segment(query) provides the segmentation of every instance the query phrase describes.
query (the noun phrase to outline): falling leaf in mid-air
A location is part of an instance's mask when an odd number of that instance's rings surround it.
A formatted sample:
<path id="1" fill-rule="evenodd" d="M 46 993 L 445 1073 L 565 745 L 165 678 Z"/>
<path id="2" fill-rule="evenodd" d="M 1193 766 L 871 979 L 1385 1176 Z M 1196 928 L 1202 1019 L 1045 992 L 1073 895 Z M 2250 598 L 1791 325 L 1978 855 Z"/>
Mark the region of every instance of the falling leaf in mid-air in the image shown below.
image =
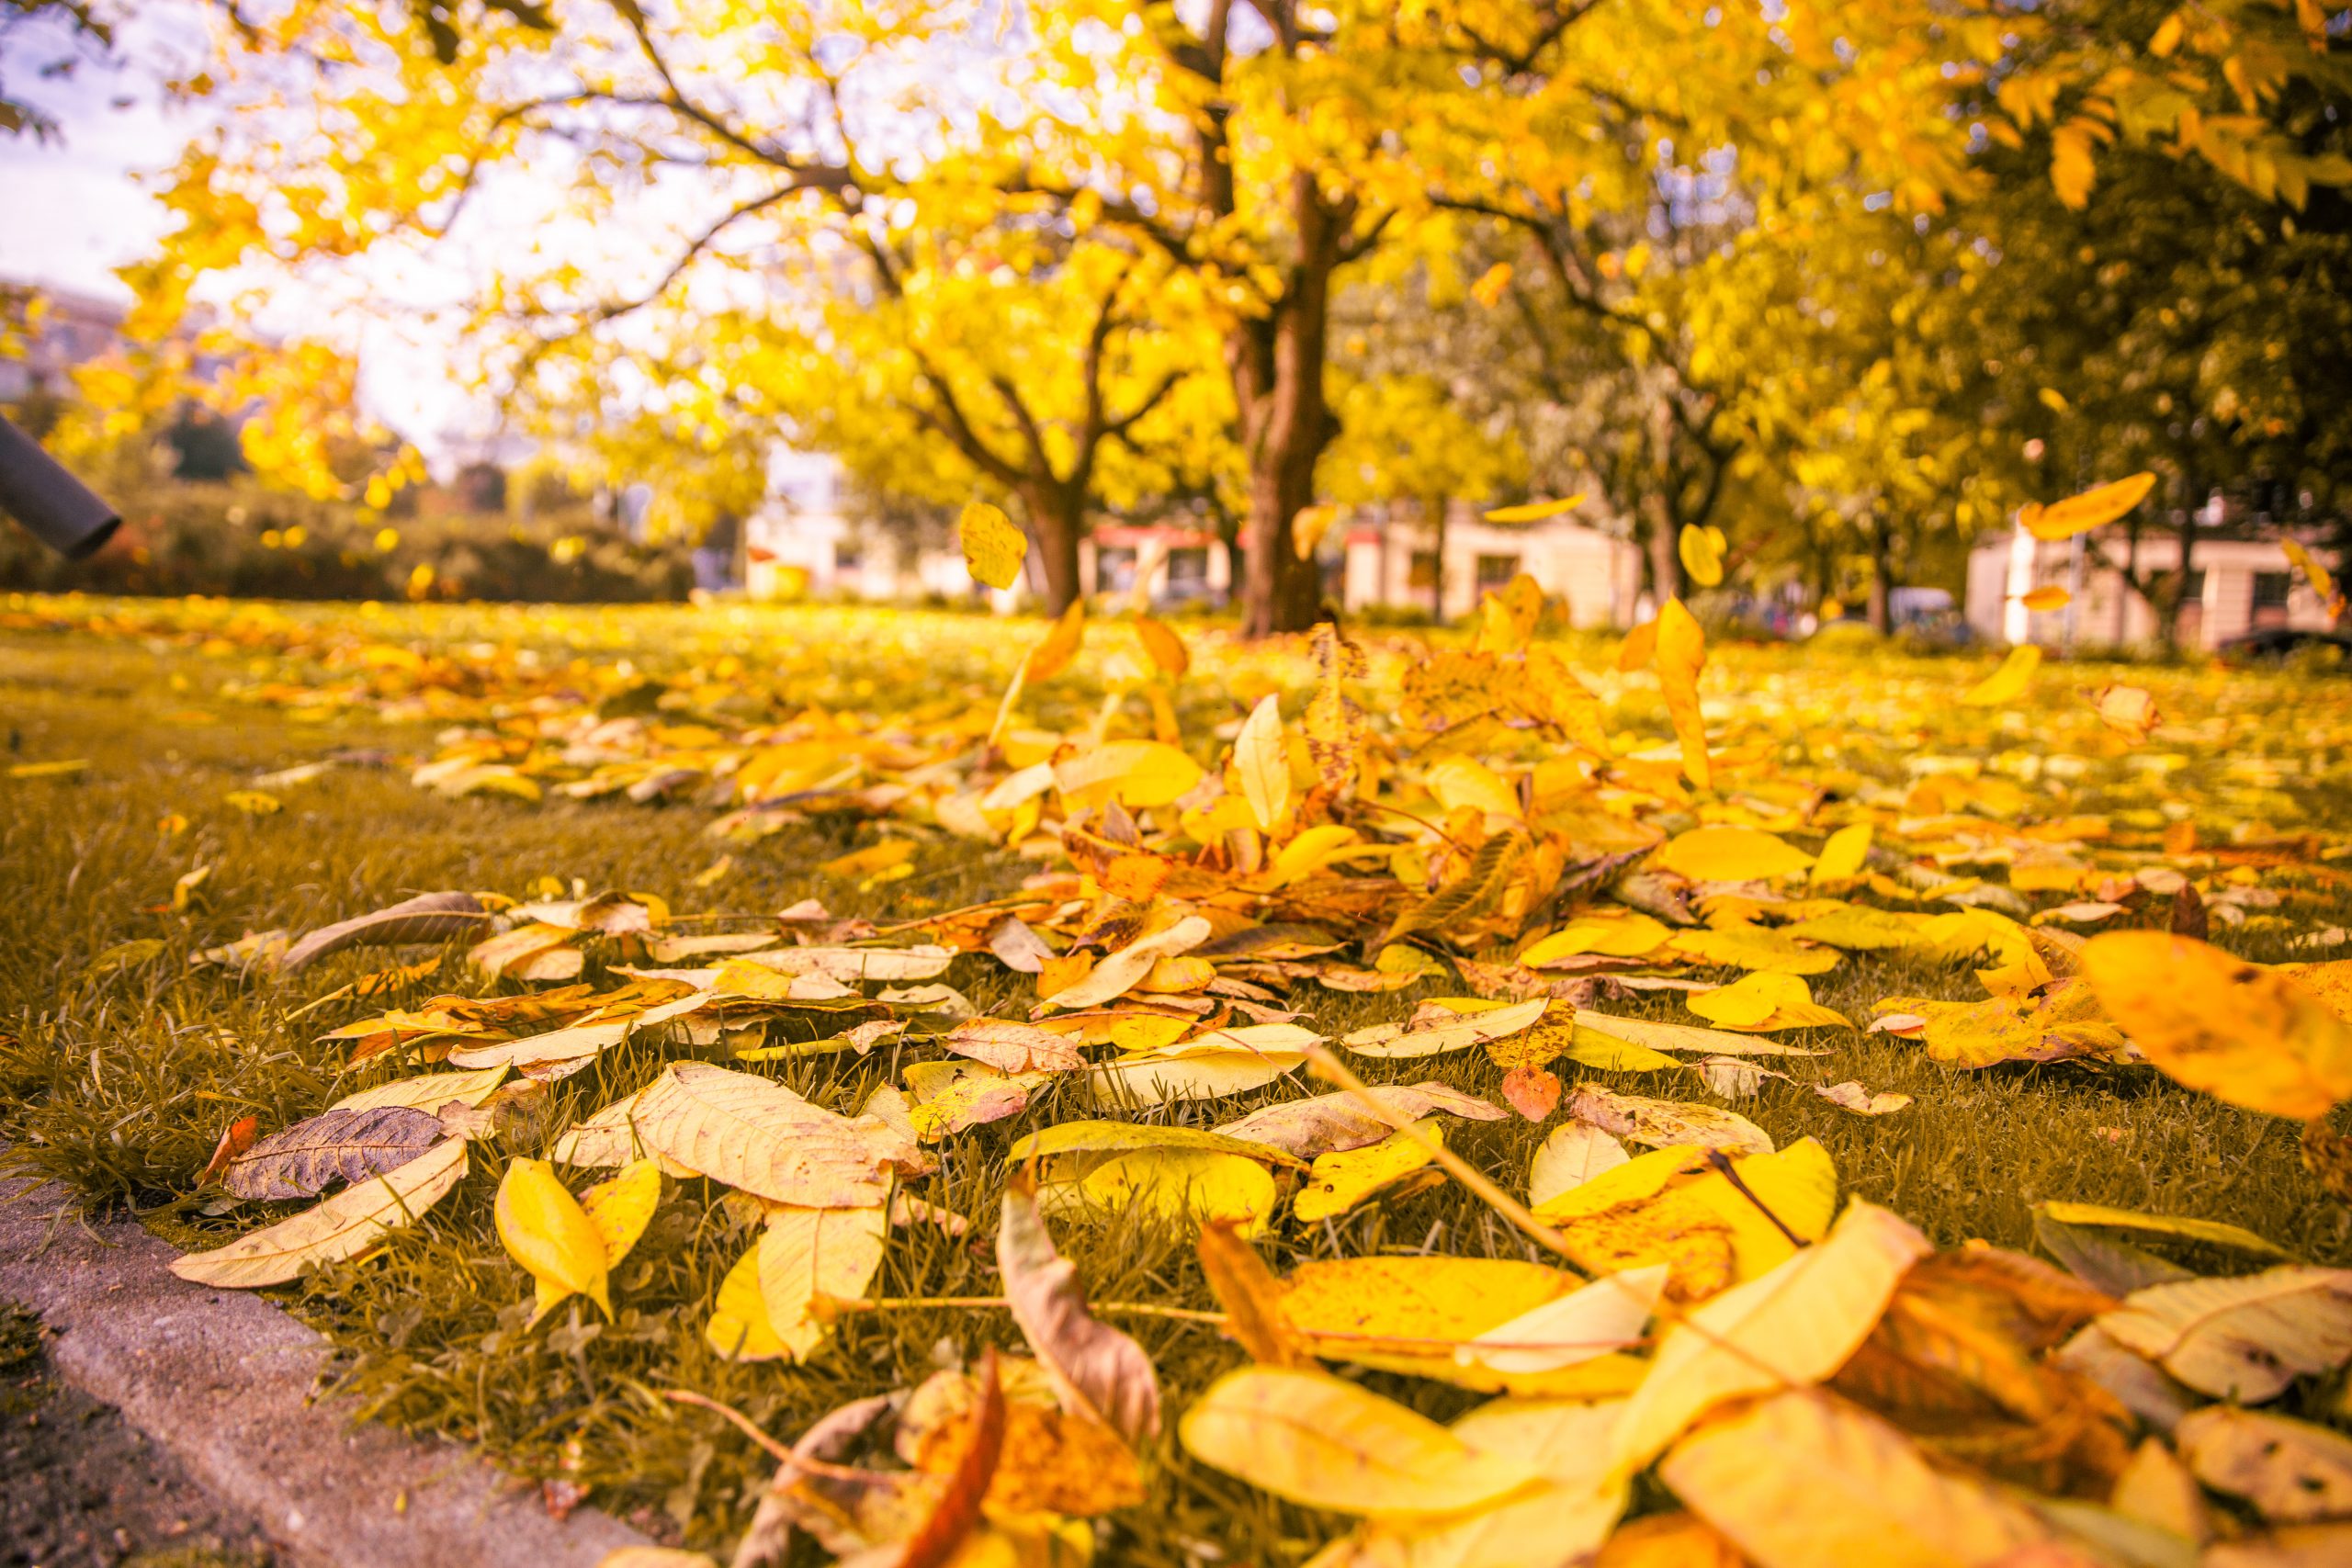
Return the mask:
<path id="1" fill-rule="evenodd" d="M 2029 643 L 2013 646 L 1998 669 L 1963 694 L 1960 700 L 1971 705 L 1996 706 L 2009 702 L 2023 694 L 2042 660 L 2042 649 L 2037 645 Z"/>
<path id="2" fill-rule="evenodd" d="M 2052 611 L 2065 607 L 2072 600 L 2071 591 L 2063 585 L 2046 584 L 2033 589 L 2018 596 L 2018 602 L 2028 610 L 2037 612 Z"/>
<path id="3" fill-rule="evenodd" d="M 1526 524 L 1543 521 L 1570 512 L 1582 503 L 1585 498 L 1584 492 L 1578 492 L 1565 499 L 1527 502 L 1488 510 L 1484 514 L 1485 521 L 1500 524 Z"/>
<path id="4" fill-rule="evenodd" d="M 1714 588 L 1723 582 L 1727 542 L 1721 527 L 1687 525 L 1681 528 L 1678 541 L 1678 551 L 1681 564 L 1692 581 L 1702 587 Z"/>
<path id="5" fill-rule="evenodd" d="M 2120 518 L 2140 504 L 2154 487 L 2156 476 L 2148 470 L 2099 487 L 2048 506 L 2028 505 L 2019 512 L 2018 522 L 2034 537 L 2047 541 L 2060 541 Z"/>
<path id="6" fill-rule="evenodd" d="M 1026 536 L 998 506 L 977 501 L 967 503 L 958 519 L 958 536 L 968 571 L 975 580 L 995 589 L 1010 589 L 1019 577 L 1028 548 Z"/>

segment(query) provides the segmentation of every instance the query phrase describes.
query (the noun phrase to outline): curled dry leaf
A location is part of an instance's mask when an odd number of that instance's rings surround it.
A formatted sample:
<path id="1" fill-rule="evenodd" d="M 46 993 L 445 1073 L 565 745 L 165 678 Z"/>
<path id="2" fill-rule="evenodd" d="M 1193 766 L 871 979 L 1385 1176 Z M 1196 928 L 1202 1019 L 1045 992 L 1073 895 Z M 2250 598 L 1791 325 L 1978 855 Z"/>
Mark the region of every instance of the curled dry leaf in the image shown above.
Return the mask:
<path id="1" fill-rule="evenodd" d="M 1202 1228 L 1197 1250 L 1206 1280 L 1227 1315 L 1227 1331 L 1258 1363 L 1282 1367 L 1311 1366 L 1312 1358 L 1287 1320 L 1282 1303 L 1284 1288 L 1258 1253 L 1230 1224 L 1211 1224 Z"/>
<path id="2" fill-rule="evenodd" d="M 380 910 L 311 931 L 292 943 L 277 960 L 275 970 L 281 975 L 295 975 L 321 959 L 351 947 L 364 945 L 396 945 L 442 942 L 457 936 L 477 934 L 492 917 L 471 893 L 454 891 L 421 895 Z"/>
<path id="3" fill-rule="evenodd" d="M 197 1181 L 199 1185 L 215 1179 L 230 1168 L 231 1163 L 253 1146 L 257 1134 L 259 1122 L 257 1115 L 249 1114 L 232 1121 L 225 1129 L 206 1166 L 198 1173 Z"/>
<path id="4" fill-rule="evenodd" d="M 997 1245 L 997 1258 L 1005 1294 L 1016 1321 L 1069 1407 L 1105 1423 L 1133 1445 L 1157 1434 L 1160 1425 L 1160 1393 L 1150 1359 L 1131 1337 L 1091 1316 L 1074 1266 L 1057 1254 L 1037 1207 L 1035 1187 L 1027 1173 L 1016 1172 L 1007 1187 Z"/>
<path id="5" fill-rule="evenodd" d="M 174 1274 L 195 1282 L 230 1288 L 247 1289 L 286 1282 L 312 1264 L 339 1261 L 368 1249 L 389 1231 L 410 1223 L 455 1188 L 467 1170 L 467 1142 L 449 1138 L 393 1171 L 351 1187 L 294 1216 L 214 1250 L 183 1255 L 171 1265 Z"/>
<path id="6" fill-rule="evenodd" d="M 443 1136 L 442 1123 L 427 1111 L 401 1106 L 385 1106 L 369 1110 L 324 1111 L 264 1138 L 229 1162 L 223 1184 L 237 1197 L 250 1201 L 277 1201 L 313 1196 L 335 1182 L 356 1182 L 396 1169 L 424 1152 Z"/>
<path id="7" fill-rule="evenodd" d="M 1737 1154 L 1770 1154 L 1773 1147 L 1770 1138 L 1747 1118 L 1717 1108 L 1619 1094 L 1587 1083 L 1571 1095 L 1566 1107 L 1569 1116 L 1617 1136 L 1651 1146 L 1683 1145 L 1722 1149 Z"/>

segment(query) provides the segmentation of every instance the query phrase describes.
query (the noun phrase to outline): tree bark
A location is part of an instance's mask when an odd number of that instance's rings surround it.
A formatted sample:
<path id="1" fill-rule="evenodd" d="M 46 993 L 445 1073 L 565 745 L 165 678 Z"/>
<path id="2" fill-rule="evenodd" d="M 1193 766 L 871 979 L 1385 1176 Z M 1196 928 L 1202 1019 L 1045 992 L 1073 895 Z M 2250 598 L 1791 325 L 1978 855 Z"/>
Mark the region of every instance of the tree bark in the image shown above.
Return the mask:
<path id="1" fill-rule="evenodd" d="M 1080 595 L 1079 545 L 1083 534 L 1083 492 L 1070 486 L 1034 483 L 1023 487 L 1022 494 L 1039 567 L 1045 608 L 1049 615 L 1059 615 Z"/>
<path id="2" fill-rule="evenodd" d="M 1228 341 L 1227 355 L 1250 468 L 1243 582 L 1243 632 L 1248 637 L 1302 631 L 1313 626 L 1320 609 L 1320 574 L 1316 561 L 1299 559 L 1292 530 L 1293 519 L 1313 501 L 1315 465 L 1337 431 L 1324 388 L 1332 276 L 1340 265 L 1354 209 L 1353 202 L 1327 203 L 1309 175 L 1295 179 L 1292 206 L 1297 227 L 1297 254 L 1283 292 L 1265 315 L 1242 321 Z"/>
<path id="3" fill-rule="evenodd" d="M 1647 526 L 1645 546 L 1653 595 L 1660 610 L 1668 599 L 1681 596 L 1683 583 L 1676 534 L 1669 522 L 1662 498 L 1654 498 L 1643 507 Z"/>
<path id="4" fill-rule="evenodd" d="M 2166 648 L 2177 647 L 2179 635 L 2178 621 L 2186 604 L 2190 584 L 2199 514 L 2211 495 L 2196 495 L 2193 483 L 2178 530 L 2179 556 L 2177 579 L 2169 615 L 2165 617 L 2167 623 Z M 2200 611 L 2199 633 L 2200 642 L 2205 640 L 2209 632 Z"/>
<path id="5" fill-rule="evenodd" d="M 1871 575 L 1868 594 L 1868 622 L 1873 630 L 1883 636 L 1892 632 L 1891 593 L 1888 528 L 1883 515 L 1873 512 L 1870 525 Z"/>

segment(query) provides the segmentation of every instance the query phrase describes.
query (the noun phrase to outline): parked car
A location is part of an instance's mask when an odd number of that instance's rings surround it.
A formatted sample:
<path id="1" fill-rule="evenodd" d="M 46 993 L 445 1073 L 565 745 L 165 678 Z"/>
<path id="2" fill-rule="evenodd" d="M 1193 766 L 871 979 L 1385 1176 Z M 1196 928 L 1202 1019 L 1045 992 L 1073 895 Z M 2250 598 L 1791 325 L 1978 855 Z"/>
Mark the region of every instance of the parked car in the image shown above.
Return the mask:
<path id="1" fill-rule="evenodd" d="M 2221 644 L 2218 651 L 2224 660 L 2245 662 L 2274 661 L 2331 649 L 2342 657 L 2352 660 L 2352 635 L 2305 628 L 2270 627 L 2229 638 Z"/>

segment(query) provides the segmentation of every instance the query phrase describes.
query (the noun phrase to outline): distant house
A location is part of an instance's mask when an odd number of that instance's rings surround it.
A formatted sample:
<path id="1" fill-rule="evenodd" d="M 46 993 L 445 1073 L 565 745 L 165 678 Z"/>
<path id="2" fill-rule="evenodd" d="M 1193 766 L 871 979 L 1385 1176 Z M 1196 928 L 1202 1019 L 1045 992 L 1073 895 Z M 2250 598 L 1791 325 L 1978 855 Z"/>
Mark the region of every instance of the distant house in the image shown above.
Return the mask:
<path id="1" fill-rule="evenodd" d="M 2111 525 L 2064 541 L 2041 541 L 2018 527 L 1979 543 L 1970 554 L 1965 614 L 1970 626 L 1989 639 L 2049 647 L 2127 645 L 2156 639 L 2159 630 L 2155 610 L 2126 581 L 2127 564 L 2145 581 L 2177 570 L 2181 546 L 2175 528 L 2143 529 L 2134 553 L 2120 526 Z M 2320 630 L 2329 626 L 2325 607 L 2284 554 L 2280 531 L 2249 523 L 2222 524 L 2216 502 L 2213 524 L 2200 529 L 2190 552 L 2190 570 L 2177 629 L 2181 645 L 2210 649 L 2249 632 L 2278 627 Z M 2062 609 L 2034 611 L 2022 603 L 2024 594 L 2041 587 L 2065 588 L 2073 597 Z M 2313 534 L 2294 535 L 2323 561 L 2330 559 Z"/>
<path id="2" fill-rule="evenodd" d="M 1474 612 L 1485 592 L 1501 588 L 1522 570 L 1564 608 L 1573 626 L 1630 627 L 1637 617 L 1643 571 L 1642 553 L 1632 542 L 1567 516 L 1517 526 L 1487 523 L 1476 504 L 1452 502 L 1445 525 L 1442 619 L 1453 620 Z M 1437 575 L 1436 541 L 1419 507 L 1361 508 L 1344 538 L 1343 608 L 1352 612 L 1373 605 L 1429 609 Z"/>
<path id="3" fill-rule="evenodd" d="M 57 394 L 66 393 L 68 375 L 74 368 L 119 348 L 125 308 L 98 297 L 41 286 L 29 288 L 42 302 L 38 321 L 24 333 L 21 355 L 0 358 L 0 403 L 17 403 L 37 391 Z"/>

